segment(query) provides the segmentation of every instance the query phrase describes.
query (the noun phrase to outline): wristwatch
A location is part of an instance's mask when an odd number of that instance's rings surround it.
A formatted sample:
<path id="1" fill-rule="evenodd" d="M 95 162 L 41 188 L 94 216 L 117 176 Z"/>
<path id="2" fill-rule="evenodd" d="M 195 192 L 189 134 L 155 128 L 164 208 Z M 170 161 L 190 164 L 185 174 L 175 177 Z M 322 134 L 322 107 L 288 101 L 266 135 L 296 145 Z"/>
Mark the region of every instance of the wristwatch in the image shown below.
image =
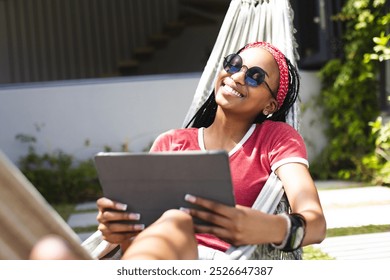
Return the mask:
<path id="1" fill-rule="evenodd" d="M 295 213 L 288 215 L 290 219 L 291 223 L 291 227 L 289 237 L 288 237 L 286 246 L 281 250 L 288 251 L 293 251 L 301 247 L 305 234 L 306 222 L 303 216 L 299 214 Z"/>
<path id="2" fill-rule="evenodd" d="M 286 252 L 290 252 L 295 250 L 301 247 L 303 240 L 305 236 L 306 224 L 305 218 L 301 215 L 296 213 L 289 214 L 285 213 L 278 214 L 284 217 L 287 223 L 287 232 L 285 237 L 281 244 L 276 245 L 276 244 L 271 243 L 272 246 L 276 248 Z"/>

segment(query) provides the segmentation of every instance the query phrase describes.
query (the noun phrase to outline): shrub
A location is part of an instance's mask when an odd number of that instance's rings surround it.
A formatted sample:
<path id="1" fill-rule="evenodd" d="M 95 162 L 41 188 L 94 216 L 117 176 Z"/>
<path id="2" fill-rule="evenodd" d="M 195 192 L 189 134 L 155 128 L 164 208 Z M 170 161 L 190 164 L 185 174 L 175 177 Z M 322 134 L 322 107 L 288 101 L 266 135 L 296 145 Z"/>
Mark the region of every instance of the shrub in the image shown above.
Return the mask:
<path id="1" fill-rule="evenodd" d="M 71 155 L 67 154 L 60 150 L 38 154 L 35 148 L 36 138 L 28 135 L 18 134 L 16 139 L 29 145 L 27 155 L 20 158 L 18 164 L 21 171 L 31 182 L 45 198 L 50 203 L 74 203 L 97 199 L 102 195 L 100 186 L 94 164 L 92 160 L 78 161 Z"/>
<path id="2" fill-rule="evenodd" d="M 372 133 L 375 138 L 375 148 L 374 152 L 368 155 L 363 158 L 363 165 L 366 169 L 366 174 L 368 174 L 367 180 L 379 185 L 390 185 L 390 122 L 384 123 L 382 117 L 378 117 L 376 121 L 369 123 L 372 128 Z"/>
<path id="3" fill-rule="evenodd" d="M 366 180 L 370 174 L 365 174 L 370 160 L 366 155 L 372 155 L 375 149 L 375 136 L 371 132 L 369 123 L 374 121 L 380 114 L 378 98 L 378 84 L 379 62 L 387 58 L 388 50 L 386 46 L 389 36 L 385 35 L 390 17 L 386 10 L 386 1 L 382 0 L 371 1 L 367 0 L 347 0 L 340 13 L 334 19 L 343 22 L 345 27 L 343 41 L 343 57 L 331 60 L 320 71 L 322 87 L 318 102 L 323 110 L 323 116 L 328 125 L 325 131 L 328 140 L 328 144 L 317 159 L 313 161 L 311 170 L 313 175 L 316 179 L 339 179 Z"/>

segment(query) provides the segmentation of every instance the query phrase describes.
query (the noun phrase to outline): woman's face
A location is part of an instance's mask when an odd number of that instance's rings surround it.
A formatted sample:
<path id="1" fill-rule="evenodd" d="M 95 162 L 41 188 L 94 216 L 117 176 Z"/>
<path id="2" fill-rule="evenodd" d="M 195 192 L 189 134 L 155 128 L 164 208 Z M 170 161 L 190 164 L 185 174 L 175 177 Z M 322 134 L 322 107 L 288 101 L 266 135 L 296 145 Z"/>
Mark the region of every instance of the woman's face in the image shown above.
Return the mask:
<path id="1" fill-rule="evenodd" d="M 255 47 L 244 50 L 239 54 L 242 58 L 243 67 L 238 73 L 231 74 L 223 70 L 220 72 L 215 84 L 215 96 L 217 104 L 225 111 L 236 114 L 243 117 L 252 119 L 265 109 L 272 113 L 276 108 L 272 111 L 268 110 L 268 106 L 273 102 L 275 106 L 277 104 L 266 84 L 262 83 L 255 87 L 247 85 L 245 82 L 245 76 L 247 69 L 257 66 L 263 69 L 266 73 L 265 80 L 268 84 L 271 90 L 276 94 L 279 82 L 279 72 L 277 64 L 272 55 L 267 51 L 259 47 Z"/>

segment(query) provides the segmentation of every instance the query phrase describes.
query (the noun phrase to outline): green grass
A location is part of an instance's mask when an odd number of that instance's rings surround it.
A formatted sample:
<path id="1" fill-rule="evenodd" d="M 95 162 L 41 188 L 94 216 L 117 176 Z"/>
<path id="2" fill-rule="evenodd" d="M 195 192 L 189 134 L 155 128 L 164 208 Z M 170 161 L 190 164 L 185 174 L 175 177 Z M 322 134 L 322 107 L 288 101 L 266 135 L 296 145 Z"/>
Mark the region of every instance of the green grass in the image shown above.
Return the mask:
<path id="1" fill-rule="evenodd" d="M 390 225 L 366 225 L 368 226 L 354 227 L 348 227 L 340 228 L 328 229 L 327 232 L 327 237 L 345 236 L 350 235 L 364 234 L 373 233 L 386 232 L 390 232 Z"/>
<path id="2" fill-rule="evenodd" d="M 312 246 L 307 246 L 303 248 L 303 260 L 334 260 L 334 258 L 323 252 L 319 249 L 315 248 Z"/>
<path id="3" fill-rule="evenodd" d="M 51 206 L 59 213 L 59 215 L 66 221 L 68 220 L 71 214 L 75 212 L 75 205 L 73 204 L 55 204 Z"/>
<path id="4" fill-rule="evenodd" d="M 79 233 L 93 232 L 97 230 L 97 226 L 91 225 L 93 226 L 81 227 L 77 227 L 73 228 L 74 232 Z"/>

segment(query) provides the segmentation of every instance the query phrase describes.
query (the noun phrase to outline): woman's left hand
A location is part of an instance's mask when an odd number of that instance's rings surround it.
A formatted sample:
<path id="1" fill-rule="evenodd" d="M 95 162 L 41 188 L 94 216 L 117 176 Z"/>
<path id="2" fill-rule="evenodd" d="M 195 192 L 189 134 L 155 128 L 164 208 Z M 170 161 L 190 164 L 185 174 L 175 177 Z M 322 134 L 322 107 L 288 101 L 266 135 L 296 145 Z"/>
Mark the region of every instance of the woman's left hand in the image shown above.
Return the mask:
<path id="1" fill-rule="evenodd" d="M 258 235 L 260 231 L 255 225 L 265 214 L 259 211 L 254 210 L 248 207 L 237 205 L 233 207 L 202 198 L 190 195 L 186 195 L 185 200 L 193 204 L 200 206 L 209 210 L 209 211 L 200 210 L 192 208 L 186 210 L 191 216 L 196 217 L 211 224 L 212 225 L 195 225 L 195 231 L 198 233 L 205 233 L 212 234 L 221 239 L 235 246 L 240 246 L 240 245 L 257 243 L 257 241 L 252 238 Z"/>

